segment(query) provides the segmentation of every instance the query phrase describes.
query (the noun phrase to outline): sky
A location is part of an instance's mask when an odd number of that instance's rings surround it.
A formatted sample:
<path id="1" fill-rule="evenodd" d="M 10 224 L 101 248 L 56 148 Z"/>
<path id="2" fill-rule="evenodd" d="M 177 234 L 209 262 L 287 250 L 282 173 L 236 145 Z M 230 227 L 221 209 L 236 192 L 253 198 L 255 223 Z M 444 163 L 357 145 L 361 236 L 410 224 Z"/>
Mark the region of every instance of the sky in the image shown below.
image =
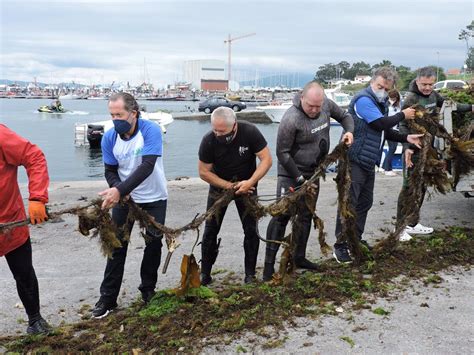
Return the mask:
<path id="1" fill-rule="evenodd" d="M 403 65 L 414 68 L 432 64 L 447 68 L 461 68 L 466 56 L 466 44 L 458 39 L 458 33 L 474 19 L 474 0 L 377 0 L 335 0 L 239 1 L 215 0 L 211 1 L 151 0 L 0 0 L 0 79 L 33 81 L 34 76 L 40 83 L 74 82 L 86 84 L 119 82 L 137 84 L 143 81 L 145 66 L 150 81 L 159 87 L 183 78 L 183 61 L 198 59 L 219 59 L 227 61 L 227 46 L 224 41 L 230 33 L 232 37 L 253 33 L 257 35 L 235 41 L 232 46 L 232 65 L 239 79 L 252 79 L 253 72 L 268 73 L 295 72 L 314 73 L 320 65 L 328 63 L 365 61 L 373 65 L 387 58 L 397 65 Z"/>

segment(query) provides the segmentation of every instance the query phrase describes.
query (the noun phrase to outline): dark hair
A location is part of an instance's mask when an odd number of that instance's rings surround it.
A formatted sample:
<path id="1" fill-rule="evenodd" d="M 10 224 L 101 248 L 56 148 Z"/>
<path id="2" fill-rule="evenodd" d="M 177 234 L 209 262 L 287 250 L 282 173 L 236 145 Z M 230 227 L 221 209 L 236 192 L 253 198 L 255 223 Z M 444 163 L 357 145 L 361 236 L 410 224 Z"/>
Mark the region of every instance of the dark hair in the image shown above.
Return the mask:
<path id="1" fill-rule="evenodd" d="M 398 75 L 397 74 L 392 68 L 388 67 L 378 67 L 374 72 L 372 77 L 372 81 L 374 81 L 377 77 L 381 77 L 386 80 L 395 84 L 398 79 Z"/>
<path id="2" fill-rule="evenodd" d="M 320 83 L 315 80 L 313 80 L 309 82 L 303 87 L 302 94 L 300 95 L 304 96 L 311 88 L 315 87 L 319 88 L 323 90 L 323 88 Z"/>
<path id="3" fill-rule="evenodd" d="M 400 94 L 397 89 L 393 89 L 388 92 L 388 97 L 395 100 L 395 103 L 394 101 L 393 106 L 398 106 L 400 102 L 401 96 L 400 98 Z"/>
<path id="4" fill-rule="evenodd" d="M 136 111 L 138 113 L 140 112 L 138 103 L 132 95 L 128 93 L 122 92 L 118 92 L 120 93 L 115 93 L 109 97 L 109 102 L 114 101 L 123 100 L 125 110 L 128 112 Z"/>
<path id="5" fill-rule="evenodd" d="M 423 77 L 436 77 L 436 68 L 435 68 L 431 66 L 426 66 L 428 67 L 419 68 L 417 71 L 417 75 L 416 77 L 417 79 Z"/>

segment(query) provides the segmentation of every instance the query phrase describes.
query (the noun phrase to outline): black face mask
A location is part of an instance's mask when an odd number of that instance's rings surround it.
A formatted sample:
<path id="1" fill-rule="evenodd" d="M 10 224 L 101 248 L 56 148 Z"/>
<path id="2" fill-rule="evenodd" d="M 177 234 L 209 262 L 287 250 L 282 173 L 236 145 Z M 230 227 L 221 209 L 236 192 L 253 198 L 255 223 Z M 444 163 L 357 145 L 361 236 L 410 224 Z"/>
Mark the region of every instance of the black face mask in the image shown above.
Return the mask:
<path id="1" fill-rule="evenodd" d="M 235 125 L 237 124 L 234 124 L 232 131 L 227 134 L 218 136 L 216 134 L 216 138 L 219 144 L 230 144 L 233 140 L 235 132 Z"/>

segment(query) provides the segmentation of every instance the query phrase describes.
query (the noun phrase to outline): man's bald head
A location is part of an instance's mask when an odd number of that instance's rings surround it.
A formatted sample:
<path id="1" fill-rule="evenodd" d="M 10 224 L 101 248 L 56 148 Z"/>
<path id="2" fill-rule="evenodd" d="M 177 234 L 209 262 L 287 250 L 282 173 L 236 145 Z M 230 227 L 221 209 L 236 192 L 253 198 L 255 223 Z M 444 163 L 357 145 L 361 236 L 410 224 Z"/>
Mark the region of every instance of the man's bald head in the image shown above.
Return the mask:
<path id="1" fill-rule="evenodd" d="M 317 117 L 321 111 L 322 106 L 324 101 L 324 89 L 319 83 L 315 81 L 311 81 L 304 86 L 301 96 L 301 105 L 303 110 L 308 117 L 313 118 L 317 118 Z"/>

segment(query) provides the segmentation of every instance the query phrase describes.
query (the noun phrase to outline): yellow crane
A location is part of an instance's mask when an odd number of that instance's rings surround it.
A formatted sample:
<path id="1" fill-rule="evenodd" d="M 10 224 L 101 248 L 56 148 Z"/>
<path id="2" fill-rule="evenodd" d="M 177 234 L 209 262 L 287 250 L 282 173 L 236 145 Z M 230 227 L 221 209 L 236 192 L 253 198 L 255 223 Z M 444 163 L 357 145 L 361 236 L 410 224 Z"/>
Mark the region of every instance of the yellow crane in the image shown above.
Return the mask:
<path id="1" fill-rule="evenodd" d="M 231 77 L 231 48 L 232 42 L 237 40 L 245 38 L 256 35 L 256 33 L 251 33 L 249 34 L 248 34 L 232 38 L 230 34 L 228 35 L 228 39 L 223 41 L 225 42 L 224 43 L 228 44 L 228 85 L 230 85 Z"/>

